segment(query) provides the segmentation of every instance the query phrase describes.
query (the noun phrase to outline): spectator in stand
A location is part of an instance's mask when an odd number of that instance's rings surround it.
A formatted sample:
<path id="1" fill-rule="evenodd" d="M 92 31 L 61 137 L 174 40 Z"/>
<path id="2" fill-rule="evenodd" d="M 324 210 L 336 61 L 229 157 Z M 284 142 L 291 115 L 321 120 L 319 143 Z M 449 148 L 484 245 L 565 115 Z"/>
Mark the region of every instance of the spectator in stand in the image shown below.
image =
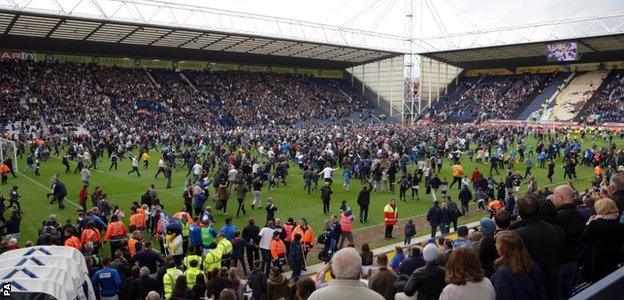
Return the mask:
<path id="1" fill-rule="evenodd" d="M 271 275 L 267 281 L 267 299 L 271 300 L 272 299 L 287 299 L 290 293 L 290 289 L 288 285 L 289 283 L 288 279 L 282 275 L 281 267 L 274 266 L 271 271 Z"/>
<path id="2" fill-rule="evenodd" d="M 398 275 L 404 275 L 408 276 L 417 269 L 426 265 L 426 263 L 421 253 L 421 248 L 415 246 L 410 248 L 410 253 L 409 257 L 404 260 L 398 267 Z"/>
<path id="3" fill-rule="evenodd" d="M 610 198 L 616 203 L 620 215 L 624 212 L 624 173 L 620 172 L 612 175 L 609 181 L 608 192 L 609 190 Z"/>
<path id="4" fill-rule="evenodd" d="M 496 249 L 495 242 L 496 225 L 491 219 L 485 218 L 480 219 L 480 229 L 484 236 L 482 240 L 479 249 L 478 256 L 482 266 L 484 268 L 486 277 L 490 279 L 494 271 L 494 262 L 499 256 Z"/>
<path id="5" fill-rule="evenodd" d="M 445 269 L 438 265 L 438 261 L 440 254 L 437 248 L 434 244 L 427 244 L 423 250 L 423 257 L 427 264 L 423 267 L 416 269 L 410 276 L 403 290 L 403 294 L 399 293 L 395 298 L 399 300 L 411 297 L 416 293 L 418 294 L 418 299 L 431 300 L 439 298 L 446 284 L 445 281 Z"/>
<path id="6" fill-rule="evenodd" d="M 539 212 L 539 204 L 537 199 L 532 196 L 524 196 L 518 202 L 518 211 L 524 225 L 516 230 L 522 239 L 532 259 L 538 264 L 544 275 L 544 283 L 547 299 L 553 299 L 557 297 L 557 290 L 560 261 L 560 250 L 563 243 L 563 235 L 554 226 L 540 219 Z"/>
<path id="7" fill-rule="evenodd" d="M 583 241 L 586 245 L 587 251 L 584 267 L 584 273 L 587 280 L 593 283 L 598 281 L 617 269 L 620 258 L 620 252 L 624 243 L 624 236 L 622 235 L 623 225 L 619 223 L 620 217 L 616 203 L 612 200 L 608 198 L 603 198 L 595 202 L 596 215 L 591 216 L 583 233 Z"/>
<path id="8" fill-rule="evenodd" d="M 386 255 L 382 254 L 377 257 L 377 265 L 379 266 L 379 270 L 373 275 L 371 277 L 368 284 L 369 288 L 378 293 L 382 295 L 386 300 L 390 300 L 394 299 L 395 292 L 394 288 L 394 284 L 397 278 L 396 273 L 392 270 L 388 268 L 388 259 Z"/>
<path id="9" fill-rule="evenodd" d="M 574 284 L 574 279 L 577 272 L 578 262 L 583 246 L 582 242 L 585 225 L 585 220 L 583 216 L 576 207 L 575 202 L 576 192 L 568 185 L 560 185 L 554 189 L 553 195 L 549 197 L 557 208 L 557 214 L 553 222 L 563 230 L 565 237 L 561 254 L 561 262 L 559 270 L 559 294 L 562 299 L 569 299 L 572 295 Z"/>
<path id="10" fill-rule="evenodd" d="M 309 298 L 310 296 L 315 290 L 316 289 L 314 281 L 308 277 L 306 277 L 296 282 L 295 288 L 296 290 L 295 295 L 295 299 L 298 300 L 305 300 Z"/>
<path id="11" fill-rule="evenodd" d="M 385 299 L 381 295 L 367 288 L 358 280 L 361 272 L 361 258 L 355 249 L 351 248 L 345 248 L 336 252 L 331 259 L 331 271 L 335 278 L 327 286 L 312 293 L 308 299 L 313 300 L 317 300 L 334 298 L 339 299 L 359 299 L 363 300 L 376 299 Z"/>
<path id="12" fill-rule="evenodd" d="M 489 279 L 485 277 L 485 272 L 473 250 L 465 248 L 454 249 L 447 264 L 445 280 L 448 285 L 443 289 L 439 299 L 441 300 L 462 299 L 473 299 L 494 300 L 496 296 L 493 286 Z"/>
<path id="13" fill-rule="evenodd" d="M 145 299 L 150 291 L 156 291 L 160 290 L 158 281 L 154 278 L 150 277 L 150 272 L 149 268 L 145 267 L 140 267 L 140 275 L 139 279 L 131 284 L 129 290 L 129 294 L 128 299 Z"/>
<path id="14" fill-rule="evenodd" d="M 543 283 L 543 275 L 536 263 L 531 258 L 520 236 L 516 233 L 512 231 L 502 231 L 496 235 L 496 247 L 500 256 L 494 263 L 496 270 L 492 277 L 492 282 L 496 292 L 496 299 L 517 299 L 540 300 L 547 299 Z"/>

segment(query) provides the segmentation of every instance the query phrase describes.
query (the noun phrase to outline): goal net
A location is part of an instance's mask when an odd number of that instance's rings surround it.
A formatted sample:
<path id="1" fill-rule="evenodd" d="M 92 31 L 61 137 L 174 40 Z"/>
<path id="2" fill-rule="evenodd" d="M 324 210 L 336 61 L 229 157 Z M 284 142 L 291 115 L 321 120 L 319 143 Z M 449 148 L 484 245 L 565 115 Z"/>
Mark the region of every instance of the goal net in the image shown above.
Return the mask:
<path id="1" fill-rule="evenodd" d="M 5 158 L 7 158 L 7 157 L 11 159 L 13 163 L 13 167 L 15 172 L 18 172 L 18 168 L 17 151 L 16 143 L 14 141 L 2 138 L 0 138 L 0 162 L 4 162 Z"/>

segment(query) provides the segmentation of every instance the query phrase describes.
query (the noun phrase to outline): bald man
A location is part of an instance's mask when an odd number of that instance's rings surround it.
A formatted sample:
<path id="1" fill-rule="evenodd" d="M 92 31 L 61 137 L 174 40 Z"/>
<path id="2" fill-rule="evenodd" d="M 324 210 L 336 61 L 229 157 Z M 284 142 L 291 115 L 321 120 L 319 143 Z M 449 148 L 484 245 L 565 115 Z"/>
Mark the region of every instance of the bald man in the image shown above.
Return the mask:
<path id="1" fill-rule="evenodd" d="M 336 299 L 380 300 L 385 298 L 376 292 L 367 288 L 365 284 L 361 283 L 359 279 L 361 271 L 362 261 L 357 251 L 353 248 L 347 247 L 338 251 L 332 256 L 331 263 L 331 271 L 335 278 L 326 287 L 314 291 L 308 299 L 313 300 Z"/>
<path id="2" fill-rule="evenodd" d="M 557 208 L 557 215 L 555 219 L 555 224 L 559 226 L 563 231 L 565 236 L 560 259 L 558 290 L 559 294 L 562 299 L 569 299 L 572 295 L 574 277 L 577 267 L 578 256 L 581 251 L 583 233 L 586 221 L 583 216 L 577 209 L 575 203 L 576 191 L 568 185 L 560 185 L 555 188 L 551 199 Z"/>

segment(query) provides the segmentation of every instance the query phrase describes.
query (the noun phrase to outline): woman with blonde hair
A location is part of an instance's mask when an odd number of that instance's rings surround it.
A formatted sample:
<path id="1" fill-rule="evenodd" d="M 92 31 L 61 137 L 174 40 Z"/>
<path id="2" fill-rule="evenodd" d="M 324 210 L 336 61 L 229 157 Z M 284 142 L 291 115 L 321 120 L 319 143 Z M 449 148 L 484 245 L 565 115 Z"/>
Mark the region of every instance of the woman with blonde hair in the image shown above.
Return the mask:
<path id="1" fill-rule="evenodd" d="M 619 257 L 619 252 L 624 244 L 624 237 L 622 234 L 624 227 L 620 222 L 619 212 L 615 201 L 609 198 L 602 198 L 594 203 L 596 215 L 592 215 L 587 223 L 583 235 L 583 243 L 587 245 L 587 254 L 584 266 L 585 277 L 591 282 L 596 282 L 617 269 Z"/>
<path id="2" fill-rule="evenodd" d="M 538 265 L 531 258 L 519 234 L 512 231 L 501 231 L 495 236 L 496 242 L 496 247 L 499 257 L 494 263 L 496 270 L 491 279 L 496 293 L 496 299 L 547 299 L 542 281 L 543 277 Z"/>
<path id="3" fill-rule="evenodd" d="M 466 248 L 457 248 L 451 254 L 446 269 L 445 281 L 448 285 L 443 289 L 439 299 L 444 300 L 471 299 L 494 300 L 496 296 L 494 289 L 490 280 L 485 277 L 485 272 L 480 263 L 479 259 L 472 249 Z"/>

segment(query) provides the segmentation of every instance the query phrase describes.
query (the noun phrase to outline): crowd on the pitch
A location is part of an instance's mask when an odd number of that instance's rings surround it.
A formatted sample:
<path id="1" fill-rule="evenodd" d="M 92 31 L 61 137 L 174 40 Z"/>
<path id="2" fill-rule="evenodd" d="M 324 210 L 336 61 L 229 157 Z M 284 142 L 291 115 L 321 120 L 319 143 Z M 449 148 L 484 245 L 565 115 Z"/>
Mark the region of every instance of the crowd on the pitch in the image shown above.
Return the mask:
<path id="1" fill-rule="evenodd" d="M 566 131 L 549 133 L 538 129 L 447 125 L 433 124 L 426 129 L 384 124 L 365 126 L 354 125 L 279 129 L 217 130 L 210 135 L 182 136 L 145 133 L 92 136 L 66 134 L 47 137 L 45 143 L 32 143 L 25 138 L 17 140 L 20 156 L 34 156 L 33 162 L 58 155 L 68 162 L 67 173 L 79 172 L 84 186 L 78 201 L 83 208 L 78 220 L 60 224 L 54 215 L 44 221 L 38 240 L 23 245 L 67 245 L 82 250 L 100 295 L 133 299 L 146 296 L 153 290 L 166 299 L 189 299 L 203 295 L 218 297 L 231 291 L 240 295 L 248 286 L 255 299 L 275 295 L 276 289 L 292 295 L 289 284 L 305 289 L 320 288 L 315 300 L 341 281 L 309 283 L 307 278 L 298 280 L 306 267 L 307 254 L 312 247 L 322 248 L 317 258 L 330 262 L 341 248 L 350 248 L 358 238 L 351 230 L 354 220 L 367 221 L 370 192 L 399 192 L 399 201 L 390 201 L 383 211 L 387 239 L 394 238 L 392 229 L 398 218 L 396 207 L 408 199 L 430 198 L 435 202 L 427 217 L 434 237 L 438 227 L 443 234 L 456 226 L 457 217 L 468 213 L 471 200 L 490 212 L 493 219 L 483 220 L 479 231 L 471 234 L 465 227 L 455 228 L 459 235 L 458 240 L 440 240 L 435 245 L 410 248 L 411 257 L 405 257 L 401 248 L 390 262 L 380 256 L 374 265 L 368 252 L 349 264 L 361 263 L 370 288 L 389 299 L 397 293 L 426 295 L 456 298 L 458 294 L 478 293 L 481 300 L 510 292 L 503 284 L 520 284 L 516 297 L 531 299 L 553 298 L 557 294 L 569 296 L 578 278 L 569 276 L 582 266 L 583 280 L 595 282 L 616 268 L 620 261 L 621 241 L 613 236 L 593 233 L 596 225 L 618 231 L 623 177 L 619 172 L 624 156 L 613 144 L 614 135 L 588 131 L 580 132 L 581 141 L 605 141 L 608 147 L 582 146 L 579 141 L 569 139 Z M 93 187 L 86 170 L 100 166 L 113 168 L 118 159 L 131 159 L 133 169 L 144 169 L 149 153 L 161 155 L 156 171 L 170 180 L 171 171 L 187 172 L 188 179 L 180 208 L 163 208 L 153 185 L 127 210 L 108 201 L 105 189 Z M 329 221 L 316 229 L 304 219 L 277 220 L 275 212 L 279 209 L 261 193 L 286 183 L 290 164 L 299 166 L 305 189 L 318 189 Z M 531 178 L 534 168 L 549 168 L 554 161 L 563 161 L 565 178 L 575 179 L 577 164 L 594 167 L 594 190 L 578 192 L 568 185 L 556 188 L 552 197 Z M 231 216 L 219 230 L 212 223 L 212 214 L 235 213 L 229 199 L 237 199 L 236 217 L 245 212 L 246 193 L 251 193 L 251 206 L 266 209 L 266 218 L 257 224 L 253 219 L 242 230 L 231 224 Z M 2 244 L 5 250 L 17 247 L 21 215 L 18 188 L 9 194 L 11 212 L 5 225 L 8 239 Z M 349 189 L 351 179 L 366 183 L 356 200 L 359 210 L 345 203 L 338 209 L 330 207 L 331 190 L 337 188 Z M 61 204 L 67 194 L 60 174 L 51 179 L 51 201 Z M 459 161 L 462 156 L 484 165 L 484 170 L 474 169 L 469 177 Z M 450 188 L 460 188 L 459 205 L 447 195 Z M 504 257 L 504 246 L 517 257 L 495 263 L 497 256 Z M 451 182 L 437 176 L 443 168 L 451 168 Z M 534 149 L 521 142 L 531 135 L 539 141 Z M 524 175 L 506 170 L 520 163 L 525 170 Z M 496 182 L 490 174 L 507 173 L 502 181 Z M 280 274 L 285 267 L 293 271 L 290 279 Z M 602 251 L 609 251 L 611 259 L 597 261 L 595 257 L 606 257 Z M 519 193 L 526 183 L 529 194 L 525 198 Z M 102 255 L 107 243 L 110 248 L 111 258 Z M 494 235 L 496 228 L 515 230 Z M 416 231 L 410 230 L 406 237 L 407 244 Z M 557 222 L 560 213 L 568 220 Z M 212 194 L 217 202 L 207 202 Z M 515 258 L 523 262 L 515 266 Z"/>

